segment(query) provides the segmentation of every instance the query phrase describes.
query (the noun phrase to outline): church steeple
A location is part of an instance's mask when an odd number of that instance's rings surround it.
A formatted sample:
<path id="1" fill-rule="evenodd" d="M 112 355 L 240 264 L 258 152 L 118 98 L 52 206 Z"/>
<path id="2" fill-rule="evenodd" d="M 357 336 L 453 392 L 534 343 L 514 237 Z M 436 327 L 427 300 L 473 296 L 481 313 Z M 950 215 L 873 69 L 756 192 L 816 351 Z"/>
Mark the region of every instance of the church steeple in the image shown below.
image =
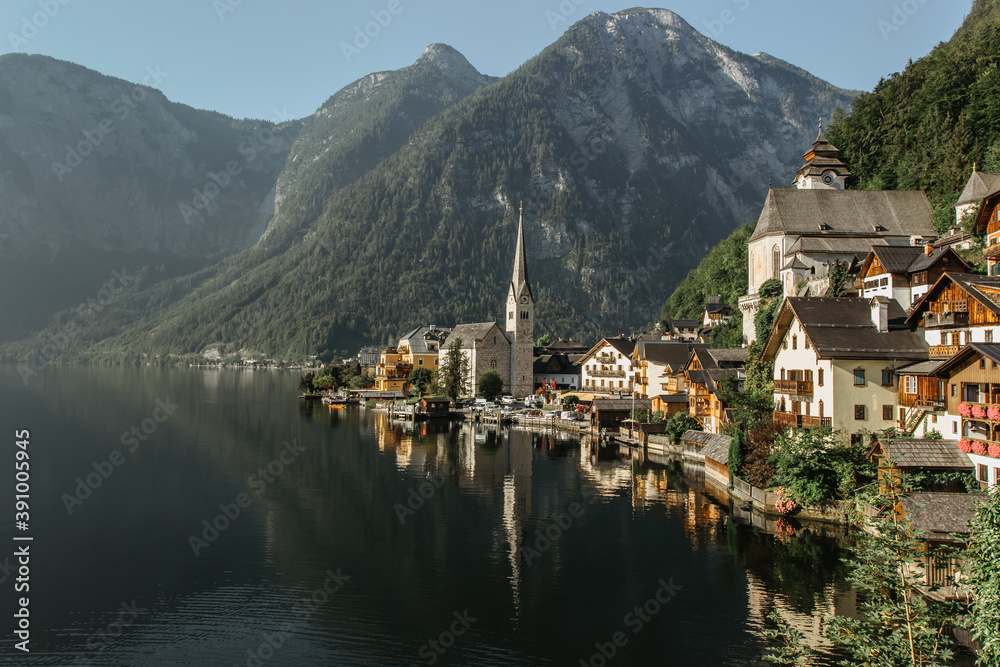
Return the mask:
<path id="1" fill-rule="evenodd" d="M 528 279 L 525 246 L 522 203 L 520 209 L 513 270 L 507 298 L 505 327 L 510 344 L 510 383 L 509 390 L 516 396 L 526 396 L 533 392 L 534 299 Z"/>
<path id="2" fill-rule="evenodd" d="M 533 301 L 533 297 L 527 275 L 526 257 L 524 246 L 523 217 L 523 201 L 520 207 L 515 257 L 511 284 L 511 288 L 515 296 L 520 296 L 525 292 Z"/>
<path id="3" fill-rule="evenodd" d="M 846 179 L 850 174 L 848 168 L 839 158 L 840 150 L 831 144 L 823 135 L 822 118 L 820 118 L 818 135 L 810 150 L 802 156 L 807 162 L 797 173 L 794 184 L 797 189 L 844 189 Z"/>

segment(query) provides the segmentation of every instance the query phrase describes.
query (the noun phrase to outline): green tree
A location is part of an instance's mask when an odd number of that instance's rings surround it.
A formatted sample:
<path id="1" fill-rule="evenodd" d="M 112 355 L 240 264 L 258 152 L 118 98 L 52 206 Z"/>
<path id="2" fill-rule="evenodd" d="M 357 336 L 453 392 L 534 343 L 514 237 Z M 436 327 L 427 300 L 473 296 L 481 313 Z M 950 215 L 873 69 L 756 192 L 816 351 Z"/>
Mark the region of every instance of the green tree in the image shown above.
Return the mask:
<path id="1" fill-rule="evenodd" d="M 914 488 L 907 476 L 885 474 L 878 485 L 872 485 L 857 494 L 853 514 L 856 524 L 869 526 L 869 530 L 860 533 L 856 545 L 844 562 L 849 568 L 848 579 L 858 592 L 858 618 L 836 616 L 831 620 L 826 636 L 845 648 L 853 659 L 849 664 L 894 667 L 904 665 L 915 667 L 947 664 L 953 658 L 951 631 L 958 608 L 957 604 L 937 601 L 925 595 L 922 589 L 925 556 L 929 554 L 926 543 L 917 537 L 911 521 L 895 510 Z"/>
<path id="2" fill-rule="evenodd" d="M 644 423 L 648 423 L 651 417 L 649 409 L 645 407 L 638 407 L 630 411 L 630 418 L 637 422 Z"/>
<path id="3" fill-rule="evenodd" d="M 539 347 L 546 347 L 552 344 L 552 339 L 550 335 L 546 333 L 541 336 L 536 342 L 535 345 Z"/>
<path id="4" fill-rule="evenodd" d="M 312 372 L 308 372 L 300 379 L 299 388 L 304 394 L 314 393 L 313 382 L 316 374 Z"/>
<path id="5" fill-rule="evenodd" d="M 714 348 L 733 348 L 742 347 L 746 340 L 743 331 L 743 319 L 742 312 L 737 310 L 734 314 L 727 319 L 724 323 L 718 324 L 711 329 L 709 339 L 710 346 Z"/>
<path id="6" fill-rule="evenodd" d="M 785 488 L 794 500 L 803 506 L 814 505 L 849 497 L 851 493 L 874 477 L 874 470 L 866 458 L 866 447 L 860 444 L 848 443 L 827 426 L 810 429 L 790 429 L 779 436 L 775 443 L 775 450 L 771 457 L 775 467 L 774 483 Z"/>
<path id="7" fill-rule="evenodd" d="M 435 374 L 437 388 L 454 401 L 464 394 L 468 393 L 467 379 L 470 373 L 469 361 L 462 351 L 463 340 L 458 338 L 449 344 L 444 362 Z"/>
<path id="8" fill-rule="evenodd" d="M 579 398 L 576 394 L 572 394 L 563 398 L 562 402 L 563 406 L 567 408 L 571 408 L 579 404 Z"/>
<path id="9" fill-rule="evenodd" d="M 433 373 L 428 369 L 423 367 L 419 367 L 412 370 L 407 378 L 409 382 L 417 391 L 420 397 L 424 396 L 431 387 L 433 382 Z"/>
<path id="10" fill-rule="evenodd" d="M 973 637 L 984 645 L 977 656 L 977 665 L 988 666 L 1000 665 L 1000 570 L 996 567 L 1000 560 L 1000 492 L 988 493 L 986 499 L 978 505 L 972 524 L 972 533 L 966 558 L 970 585 L 973 592 L 973 601 L 971 617 Z"/>
<path id="11" fill-rule="evenodd" d="M 491 369 L 484 372 L 481 376 L 478 383 L 478 394 L 492 403 L 503 391 L 503 381 L 500 375 L 494 370 Z"/>
<path id="12" fill-rule="evenodd" d="M 757 313 L 754 320 L 756 336 L 756 340 L 763 344 L 769 336 L 782 301 L 783 287 L 778 279 L 773 278 L 763 282 L 758 290 L 759 301 Z"/>
<path id="13" fill-rule="evenodd" d="M 681 437 L 688 430 L 693 430 L 700 431 L 704 430 L 701 424 L 686 411 L 681 411 L 674 414 L 668 421 L 665 433 L 671 438 L 671 442 L 675 445 L 680 444 Z"/>
<path id="14" fill-rule="evenodd" d="M 733 433 L 728 452 L 727 463 L 729 471 L 729 483 L 733 484 L 733 478 L 741 474 L 742 470 L 746 444 L 746 436 L 742 430 L 737 430 Z"/>

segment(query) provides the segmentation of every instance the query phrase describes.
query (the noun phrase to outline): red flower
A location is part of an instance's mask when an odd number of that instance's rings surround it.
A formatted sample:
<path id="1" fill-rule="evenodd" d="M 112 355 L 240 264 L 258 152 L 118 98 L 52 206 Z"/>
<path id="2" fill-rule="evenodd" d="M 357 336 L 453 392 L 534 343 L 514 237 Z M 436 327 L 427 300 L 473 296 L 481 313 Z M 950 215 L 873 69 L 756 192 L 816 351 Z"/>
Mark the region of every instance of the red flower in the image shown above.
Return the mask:
<path id="1" fill-rule="evenodd" d="M 958 411 L 961 415 L 966 417 L 971 416 L 971 409 L 969 405 L 965 402 L 961 402 L 957 407 Z"/>
<path id="2" fill-rule="evenodd" d="M 994 443 L 990 443 L 988 446 L 988 456 L 995 458 L 1000 458 L 1000 444 Z"/>
<path id="3" fill-rule="evenodd" d="M 991 405 L 987 411 L 987 415 L 990 420 L 995 421 L 1000 421 L 1000 407 L 995 405 Z"/>
<path id="4" fill-rule="evenodd" d="M 974 405 L 971 409 L 972 416 L 977 419 L 982 419 L 986 417 L 986 412 L 981 405 Z"/>
<path id="5" fill-rule="evenodd" d="M 973 448 L 971 440 L 963 438 L 959 440 L 958 445 L 959 448 L 963 453 L 967 454 L 971 453 Z"/>
<path id="6" fill-rule="evenodd" d="M 974 440 L 972 441 L 973 445 L 972 448 L 974 453 L 980 455 L 988 455 L 988 448 L 985 442 Z"/>

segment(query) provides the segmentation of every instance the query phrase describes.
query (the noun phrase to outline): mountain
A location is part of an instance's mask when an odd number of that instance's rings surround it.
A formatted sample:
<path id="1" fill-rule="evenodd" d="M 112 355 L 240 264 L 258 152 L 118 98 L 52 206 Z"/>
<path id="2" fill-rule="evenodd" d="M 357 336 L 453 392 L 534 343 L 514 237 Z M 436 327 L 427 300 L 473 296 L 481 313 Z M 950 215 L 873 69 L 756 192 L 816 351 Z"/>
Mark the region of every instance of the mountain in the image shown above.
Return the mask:
<path id="1" fill-rule="evenodd" d="M 716 44 L 668 10 L 634 9 L 614 14 L 594 13 L 570 28 L 556 43 L 499 82 L 485 79 L 452 49 L 435 45 L 410 69 L 373 75 L 340 92 L 303 124 L 277 185 L 276 214 L 259 243 L 202 272 L 148 289 L 129 290 L 82 332 L 78 353 L 133 358 L 142 354 L 238 354 L 289 359 L 351 350 L 363 342 L 385 341 L 418 324 L 489 320 L 499 316 L 510 271 L 519 205 L 524 204 L 530 278 L 534 284 L 540 332 L 591 338 L 654 318 L 670 291 L 711 246 L 758 211 L 769 181 L 789 181 L 816 131 L 816 119 L 850 103 L 853 96 L 767 54 L 745 55 Z M 368 135 L 338 131 L 339 102 L 370 95 Z M 400 92 L 399 79 L 439 75 L 453 93 L 435 110 L 436 93 L 420 100 Z M 395 134 L 381 123 L 403 117 L 410 121 Z M 413 97 L 428 87 L 423 83 L 408 92 Z M 381 87 L 394 91 L 377 100 Z"/>
<path id="2" fill-rule="evenodd" d="M 948 42 L 939 44 L 931 53 L 881 81 L 872 92 L 859 95 L 849 115 L 838 115 L 826 136 L 840 149 L 854 176 L 848 185 L 862 189 L 925 189 L 935 210 L 934 221 L 939 233 L 955 222 L 954 206 L 975 165 L 989 171 L 1000 171 L 1000 67 L 996 64 L 1000 51 L 1000 2 L 996 0 L 976 0 L 963 24 Z"/>
<path id="3" fill-rule="evenodd" d="M 0 339 L 44 326 L 51 314 L 95 294 L 123 265 L 156 267 L 162 275 L 184 274 L 256 242 L 273 215 L 275 183 L 300 125 L 294 121 L 278 127 L 269 122 L 243 121 L 169 102 L 157 88 L 107 77 L 82 67 L 43 56 L 11 54 L 0 56 L 0 270 L 0 279 L 19 288 L 0 292 L 0 309 L 8 315 L 0 325 Z M 151 68 L 144 76 L 149 84 L 161 83 L 170 73 Z"/>

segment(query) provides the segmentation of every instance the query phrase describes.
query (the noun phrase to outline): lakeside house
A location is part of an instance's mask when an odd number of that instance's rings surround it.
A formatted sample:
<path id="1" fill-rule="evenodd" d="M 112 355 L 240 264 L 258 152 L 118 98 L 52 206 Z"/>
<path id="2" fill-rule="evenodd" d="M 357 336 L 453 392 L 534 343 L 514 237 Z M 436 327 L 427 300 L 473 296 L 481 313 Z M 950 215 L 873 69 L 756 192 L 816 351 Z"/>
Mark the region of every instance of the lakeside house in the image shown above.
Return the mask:
<path id="1" fill-rule="evenodd" d="M 431 372 L 437 371 L 441 344 L 451 331 L 446 328 L 441 328 L 433 325 L 416 328 L 400 338 L 398 344 L 394 347 L 381 350 L 379 362 L 375 366 L 375 390 L 383 392 L 404 391 L 409 383 L 409 375 L 415 368 L 425 368 Z"/>
<path id="2" fill-rule="evenodd" d="M 635 344 L 631 358 L 635 381 L 635 392 L 638 397 L 645 398 L 667 394 L 676 394 L 686 391 L 682 379 L 680 385 L 675 381 L 671 386 L 671 378 L 676 374 L 683 376 L 683 371 L 690 357 L 692 350 L 707 347 L 705 343 L 694 343 L 671 341 L 653 341 L 640 338 Z"/>
<path id="3" fill-rule="evenodd" d="M 683 372 L 687 389 L 690 416 L 697 420 L 708 433 L 719 434 L 725 424 L 731 421 L 731 415 L 722 392 L 724 383 L 729 381 L 734 391 L 742 392 L 745 379 L 745 364 L 748 351 L 744 348 L 719 348 L 697 347 L 692 350 Z"/>
<path id="4" fill-rule="evenodd" d="M 924 491 L 933 492 L 966 492 L 965 485 L 954 475 L 973 472 L 973 466 L 969 459 L 960 451 L 958 440 L 930 439 L 883 438 L 876 441 L 868 454 L 868 458 L 879 466 L 880 476 L 920 475 L 926 477 L 922 486 Z M 946 478 L 940 476 L 952 475 Z"/>
<path id="5" fill-rule="evenodd" d="M 922 247 L 904 246 L 874 246 L 861 265 L 855 285 L 861 298 L 884 296 L 895 299 L 904 309 L 910 308 L 946 271 L 967 272 L 970 266 L 949 246 L 936 247 L 928 244 Z"/>
<path id="6" fill-rule="evenodd" d="M 581 385 L 581 367 L 579 362 L 583 355 L 575 354 L 571 355 L 562 353 L 547 353 L 536 356 L 533 363 L 533 383 L 535 390 L 542 389 L 549 391 L 577 391 Z"/>
<path id="7" fill-rule="evenodd" d="M 580 359 L 582 390 L 597 394 L 633 392 L 634 368 L 632 356 L 636 346 L 635 341 L 621 336 L 616 338 L 604 338 L 595 345 Z"/>
<path id="8" fill-rule="evenodd" d="M 912 328 L 922 327 L 929 349 L 930 356 L 936 358 L 947 358 L 957 353 L 961 346 L 976 342 L 989 343 L 1000 338 L 997 334 L 1000 329 L 1000 276 L 986 276 L 962 273 L 944 272 L 934 284 L 913 306 L 907 318 L 907 325 Z"/>
<path id="9" fill-rule="evenodd" d="M 896 367 L 928 359 L 928 347 L 923 338 L 905 326 L 906 315 L 897 301 L 881 296 L 868 300 L 854 298 L 788 297 L 782 303 L 773 328 L 764 346 L 762 359 L 774 362 L 775 421 L 790 427 L 830 426 L 858 441 L 863 434 L 896 427 Z"/>

